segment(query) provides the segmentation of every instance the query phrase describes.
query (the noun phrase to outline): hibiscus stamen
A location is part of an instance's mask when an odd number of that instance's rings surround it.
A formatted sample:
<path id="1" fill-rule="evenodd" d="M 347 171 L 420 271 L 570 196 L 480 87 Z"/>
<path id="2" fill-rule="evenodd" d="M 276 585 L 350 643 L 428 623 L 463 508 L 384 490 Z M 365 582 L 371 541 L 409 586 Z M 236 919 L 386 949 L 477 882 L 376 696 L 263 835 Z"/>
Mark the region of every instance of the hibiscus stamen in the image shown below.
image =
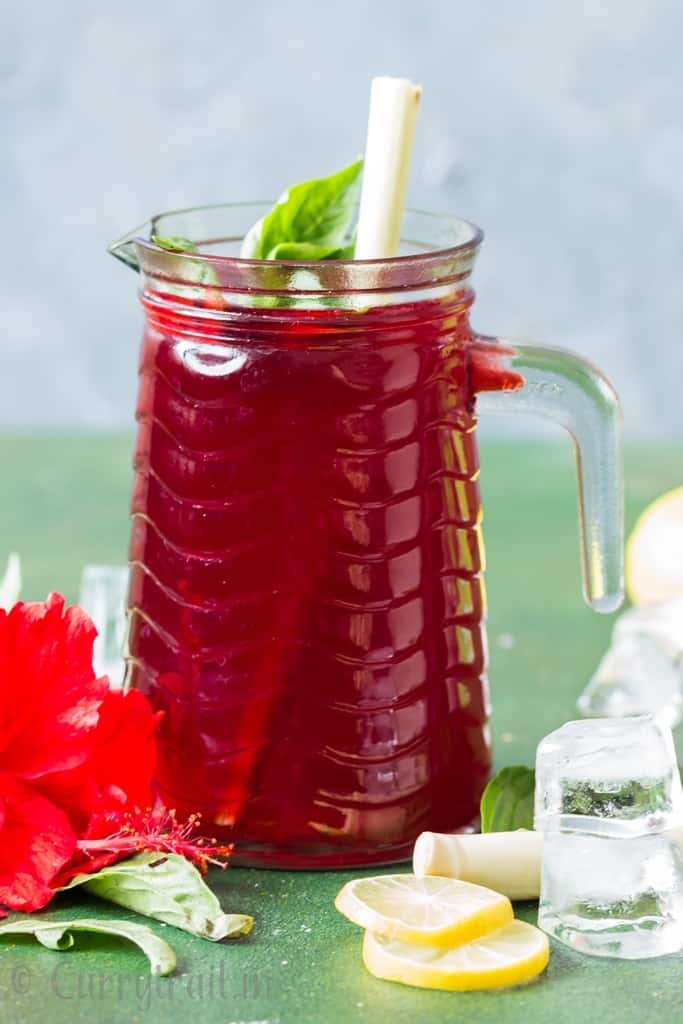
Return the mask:
<path id="1" fill-rule="evenodd" d="M 209 864 L 225 869 L 234 845 L 221 845 L 215 840 L 197 834 L 201 819 L 201 814 L 192 814 L 183 822 L 178 821 L 174 810 L 148 810 L 105 814 L 98 820 L 98 830 L 109 824 L 117 827 L 103 837 L 77 839 L 77 849 L 89 858 L 110 853 L 118 858 L 123 855 L 146 851 L 153 851 L 178 854 L 187 858 L 204 874 Z"/>

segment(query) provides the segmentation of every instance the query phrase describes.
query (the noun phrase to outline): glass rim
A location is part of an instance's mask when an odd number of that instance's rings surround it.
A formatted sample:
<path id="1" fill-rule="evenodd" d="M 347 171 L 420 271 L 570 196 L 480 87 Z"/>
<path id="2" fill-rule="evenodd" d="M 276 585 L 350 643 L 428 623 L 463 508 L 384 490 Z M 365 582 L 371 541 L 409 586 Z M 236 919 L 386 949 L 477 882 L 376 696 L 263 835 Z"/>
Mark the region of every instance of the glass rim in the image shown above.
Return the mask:
<path id="1" fill-rule="evenodd" d="M 215 263 L 237 263 L 245 266 L 258 267 L 268 264 L 301 269 L 335 265 L 377 268 L 384 265 L 403 266 L 412 261 L 421 261 L 441 257 L 461 256 L 478 248 L 484 238 L 484 232 L 479 226 L 468 220 L 449 213 L 406 207 L 405 213 L 449 225 L 469 231 L 469 236 L 462 241 L 451 245 L 429 247 L 423 252 L 410 253 L 393 256 L 367 259 L 285 260 L 267 260 L 244 257 L 238 255 L 201 252 L 174 252 L 174 256 Z M 171 251 L 158 245 L 149 238 L 145 238 L 135 233 L 149 226 L 152 235 L 155 226 L 162 218 L 222 210 L 245 210 L 251 208 L 262 208 L 266 211 L 272 208 L 276 200 L 269 199 L 210 204 L 172 209 L 156 214 L 126 237 L 149 250 L 162 253 Z"/>
<path id="2" fill-rule="evenodd" d="M 245 294 L 268 293 L 290 297 L 325 292 L 329 294 L 353 294 L 360 303 L 360 296 L 395 293 L 436 287 L 460 288 L 471 272 L 483 235 L 478 226 L 458 216 L 406 208 L 402 223 L 402 251 L 397 256 L 364 260 L 267 260 L 241 257 L 237 252 L 225 251 L 225 245 L 236 247 L 256 220 L 273 207 L 270 201 L 251 200 L 246 202 L 214 204 L 159 213 L 112 244 L 108 251 L 138 272 L 149 282 L 165 282 L 166 286 L 204 288 L 211 283 L 226 292 Z M 174 250 L 160 246 L 152 240 L 152 235 L 188 238 L 198 247 L 197 251 Z M 212 247 L 223 247 L 223 251 L 212 251 Z"/>

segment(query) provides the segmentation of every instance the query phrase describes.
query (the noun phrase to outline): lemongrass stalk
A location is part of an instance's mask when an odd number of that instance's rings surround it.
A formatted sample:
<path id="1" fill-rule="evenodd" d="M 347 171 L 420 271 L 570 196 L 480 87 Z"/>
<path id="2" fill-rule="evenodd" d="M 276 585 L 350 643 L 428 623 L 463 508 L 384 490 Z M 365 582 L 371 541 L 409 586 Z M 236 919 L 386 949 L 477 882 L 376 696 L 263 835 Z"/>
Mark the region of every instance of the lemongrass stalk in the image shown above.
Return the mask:
<path id="1" fill-rule="evenodd" d="M 355 255 L 356 260 L 393 257 L 398 251 L 415 127 L 422 88 L 405 79 L 377 77 L 372 81 L 366 146 Z"/>
<path id="2" fill-rule="evenodd" d="M 539 832 L 520 830 L 519 831 L 455 835 L 425 832 L 418 837 L 414 850 L 413 866 L 416 876 L 437 875 L 457 878 L 491 888 L 513 899 L 537 899 L 540 891 L 540 876 L 543 835 Z"/>
<path id="3" fill-rule="evenodd" d="M 425 832 L 418 837 L 414 847 L 413 870 L 418 877 L 429 875 L 458 878 L 494 889 L 513 900 L 539 898 L 543 842 L 543 833 L 527 830 L 456 835 Z M 665 833 L 671 840 L 683 847 L 683 827 Z"/>

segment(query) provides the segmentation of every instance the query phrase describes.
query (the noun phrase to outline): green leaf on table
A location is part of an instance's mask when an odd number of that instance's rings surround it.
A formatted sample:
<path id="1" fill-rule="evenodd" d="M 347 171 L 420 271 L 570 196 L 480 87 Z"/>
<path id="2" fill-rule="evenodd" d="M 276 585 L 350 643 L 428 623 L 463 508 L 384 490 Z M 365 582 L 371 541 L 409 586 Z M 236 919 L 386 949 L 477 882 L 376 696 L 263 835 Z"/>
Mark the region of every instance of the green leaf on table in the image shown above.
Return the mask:
<path id="1" fill-rule="evenodd" d="M 104 868 L 95 873 L 77 875 L 61 891 L 81 886 L 94 895 L 212 941 L 246 935 L 253 928 L 253 918 L 247 915 L 224 913 L 215 895 L 208 887 L 197 869 L 185 858 L 177 854 L 163 854 L 155 852 L 143 852 Z"/>
<path id="2" fill-rule="evenodd" d="M 147 926 L 128 921 L 118 920 L 79 919 L 68 921 L 50 920 L 31 916 L 0 923 L 0 939 L 10 935 L 31 934 L 44 946 L 55 951 L 64 951 L 70 949 L 75 943 L 73 932 L 85 932 L 109 935 L 129 940 L 136 945 L 147 955 L 152 975 L 169 975 L 176 967 L 176 956 L 171 946 L 158 936 Z"/>
<path id="3" fill-rule="evenodd" d="M 333 175 L 293 185 L 282 194 L 271 210 L 252 227 L 243 240 L 240 254 L 243 258 L 264 259 L 319 259 L 344 258 L 335 254 L 342 249 L 348 253 L 350 228 L 355 213 L 363 161 L 359 159 Z M 274 255 L 283 243 L 312 246 L 310 250 L 298 249 L 298 255 Z"/>
<path id="4" fill-rule="evenodd" d="M 535 771 L 524 766 L 513 766 L 502 769 L 488 784 L 481 798 L 480 811 L 482 832 L 494 832 L 513 831 L 519 829 L 533 829 Z"/>

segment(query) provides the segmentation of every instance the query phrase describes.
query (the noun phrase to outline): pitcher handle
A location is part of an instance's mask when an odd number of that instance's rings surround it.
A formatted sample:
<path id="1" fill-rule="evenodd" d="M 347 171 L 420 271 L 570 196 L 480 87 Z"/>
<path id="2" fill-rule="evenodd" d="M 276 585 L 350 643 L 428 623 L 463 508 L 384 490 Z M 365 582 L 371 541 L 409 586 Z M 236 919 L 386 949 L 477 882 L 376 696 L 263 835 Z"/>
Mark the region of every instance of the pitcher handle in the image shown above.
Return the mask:
<path id="1" fill-rule="evenodd" d="M 480 336 L 473 347 L 472 385 L 477 397 L 477 407 L 482 412 L 509 413 L 527 413 L 543 417 L 564 426 L 575 445 L 580 519 L 583 590 L 586 601 L 596 611 L 606 613 L 616 610 L 623 601 L 623 476 L 621 408 L 615 390 L 602 372 L 586 360 L 565 350 L 522 344 L 507 340 Z M 500 387 L 500 370 L 503 374 L 503 390 L 493 390 Z"/>

